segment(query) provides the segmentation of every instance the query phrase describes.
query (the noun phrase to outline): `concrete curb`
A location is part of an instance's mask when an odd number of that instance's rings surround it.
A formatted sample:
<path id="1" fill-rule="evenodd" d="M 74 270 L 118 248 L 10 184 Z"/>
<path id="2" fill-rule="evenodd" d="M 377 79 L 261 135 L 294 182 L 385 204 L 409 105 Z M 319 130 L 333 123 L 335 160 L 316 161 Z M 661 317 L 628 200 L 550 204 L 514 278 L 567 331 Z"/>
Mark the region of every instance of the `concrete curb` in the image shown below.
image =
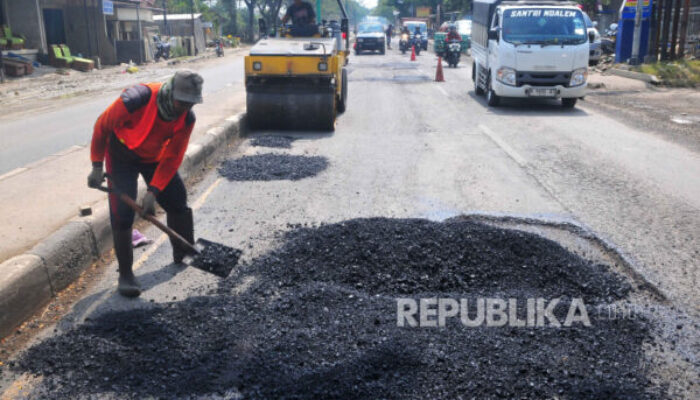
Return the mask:
<path id="1" fill-rule="evenodd" d="M 80 276 L 80 274 L 106 251 L 112 248 L 112 242 L 108 203 L 104 200 L 92 207 L 93 213 L 90 217 L 77 217 L 43 240 L 24 254 L 8 259 L 0 264 L 0 338 L 7 336 L 19 325 L 48 303 L 50 299 Z M 198 141 L 190 144 L 179 171 L 184 180 L 202 170 L 206 162 L 212 158 L 233 139 L 244 136 L 245 128 L 245 113 L 240 113 L 226 119 L 221 126 L 211 129 Z M 138 188 L 141 195 L 145 192 L 143 183 Z"/>
<path id="2" fill-rule="evenodd" d="M 645 82 L 650 83 L 655 85 L 660 84 L 660 80 L 654 75 L 638 72 L 620 69 L 618 68 L 613 68 L 607 71 L 610 74 L 631 79 L 639 80 Z"/>

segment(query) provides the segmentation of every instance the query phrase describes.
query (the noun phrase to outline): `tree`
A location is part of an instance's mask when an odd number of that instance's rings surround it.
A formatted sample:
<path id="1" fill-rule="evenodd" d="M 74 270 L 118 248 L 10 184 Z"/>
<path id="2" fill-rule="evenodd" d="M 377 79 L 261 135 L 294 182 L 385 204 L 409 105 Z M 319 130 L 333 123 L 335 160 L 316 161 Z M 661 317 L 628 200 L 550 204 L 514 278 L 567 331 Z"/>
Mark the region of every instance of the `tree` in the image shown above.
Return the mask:
<path id="1" fill-rule="evenodd" d="M 259 0 L 258 7 L 259 13 L 265 21 L 268 27 L 275 27 L 279 19 L 279 14 L 284 0 Z"/>
<path id="2" fill-rule="evenodd" d="M 244 4 L 245 3 L 248 10 L 247 28 L 247 32 L 246 37 L 247 41 L 252 42 L 255 40 L 254 30 L 255 22 L 254 24 L 255 18 L 255 10 L 258 0 L 244 0 Z"/>

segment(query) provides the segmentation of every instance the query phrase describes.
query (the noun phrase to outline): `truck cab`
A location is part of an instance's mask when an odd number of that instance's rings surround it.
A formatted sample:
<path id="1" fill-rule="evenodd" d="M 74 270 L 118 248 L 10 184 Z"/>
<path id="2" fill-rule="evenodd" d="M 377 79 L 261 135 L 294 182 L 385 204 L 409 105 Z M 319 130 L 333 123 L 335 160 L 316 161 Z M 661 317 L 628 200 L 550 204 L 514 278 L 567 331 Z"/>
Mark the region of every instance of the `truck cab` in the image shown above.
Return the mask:
<path id="1" fill-rule="evenodd" d="M 407 28 L 409 32 L 409 36 L 412 41 L 416 28 L 418 28 L 421 34 L 421 50 L 427 50 L 428 46 L 428 31 L 426 22 L 413 20 L 403 21 L 403 26 Z"/>
<path id="2" fill-rule="evenodd" d="M 571 108 L 586 92 L 589 57 L 589 42 L 584 15 L 574 3 L 557 1 L 527 1 L 475 0 L 472 40 L 472 53 L 474 60 L 472 75 L 477 95 L 486 93 L 489 106 L 497 106 L 502 98 L 512 97 L 523 98 L 536 97 L 561 99 L 564 107 Z"/>

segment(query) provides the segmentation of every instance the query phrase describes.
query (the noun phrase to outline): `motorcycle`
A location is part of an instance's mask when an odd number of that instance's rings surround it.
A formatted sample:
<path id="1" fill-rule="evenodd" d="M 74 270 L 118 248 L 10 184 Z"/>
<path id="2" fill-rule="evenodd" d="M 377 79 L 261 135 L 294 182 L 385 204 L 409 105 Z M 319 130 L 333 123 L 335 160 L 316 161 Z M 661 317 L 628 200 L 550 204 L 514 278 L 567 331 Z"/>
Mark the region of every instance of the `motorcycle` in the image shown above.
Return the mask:
<path id="1" fill-rule="evenodd" d="M 403 55 L 404 54 L 405 54 L 409 47 L 408 43 L 409 41 L 409 35 L 406 33 L 402 33 L 399 42 L 399 48 Z"/>
<path id="2" fill-rule="evenodd" d="M 224 55 L 224 51 L 223 40 L 219 39 L 218 38 L 215 42 L 216 53 L 217 57 L 223 57 Z"/>
<path id="3" fill-rule="evenodd" d="M 609 28 L 605 30 L 603 37 L 601 39 L 601 49 L 604 54 L 615 54 L 616 50 L 616 43 L 618 24 L 614 23 L 609 26 Z"/>
<path id="4" fill-rule="evenodd" d="M 446 47 L 445 54 L 445 58 L 448 63 L 448 66 L 456 68 L 459 62 L 461 51 L 461 45 L 460 41 L 456 40 L 450 40 Z"/>
<path id="5" fill-rule="evenodd" d="M 420 54 L 422 43 L 422 36 L 419 34 L 414 34 L 411 45 L 415 48 L 415 54 L 418 56 Z"/>
<path id="6" fill-rule="evenodd" d="M 170 43 L 162 41 L 158 35 L 154 35 L 153 38 L 155 45 L 155 52 L 154 59 L 156 62 L 161 58 L 168 60 L 170 56 Z"/>

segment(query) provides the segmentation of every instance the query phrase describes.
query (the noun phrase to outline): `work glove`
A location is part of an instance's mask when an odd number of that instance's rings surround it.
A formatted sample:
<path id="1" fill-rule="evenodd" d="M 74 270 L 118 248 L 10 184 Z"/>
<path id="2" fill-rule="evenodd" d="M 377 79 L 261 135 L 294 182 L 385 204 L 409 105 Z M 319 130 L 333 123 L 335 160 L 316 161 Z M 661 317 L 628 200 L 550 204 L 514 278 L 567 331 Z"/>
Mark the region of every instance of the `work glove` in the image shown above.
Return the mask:
<path id="1" fill-rule="evenodd" d="M 94 164 L 92 170 L 88 176 L 87 183 L 89 188 L 99 188 L 102 183 L 105 179 L 103 169 L 101 164 Z"/>
<path id="2" fill-rule="evenodd" d="M 141 212 L 141 216 L 144 217 L 147 215 L 155 215 L 155 210 L 156 196 L 153 192 L 148 190 L 143 198 L 141 206 L 142 210 Z"/>

